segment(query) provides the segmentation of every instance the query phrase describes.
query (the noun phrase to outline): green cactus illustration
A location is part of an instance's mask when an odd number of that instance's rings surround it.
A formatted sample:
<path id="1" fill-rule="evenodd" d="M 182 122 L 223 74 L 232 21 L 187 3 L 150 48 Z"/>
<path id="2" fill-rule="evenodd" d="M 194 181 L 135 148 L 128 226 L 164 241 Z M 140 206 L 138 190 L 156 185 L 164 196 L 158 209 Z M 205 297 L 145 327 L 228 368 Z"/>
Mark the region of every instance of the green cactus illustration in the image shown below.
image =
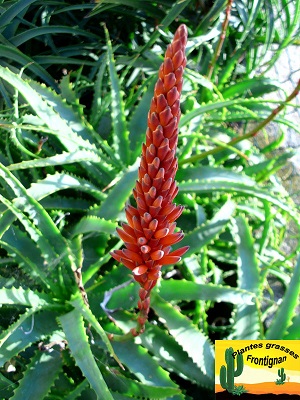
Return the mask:
<path id="1" fill-rule="evenodd" d="M 276 385 L 281 385 L 285 383 L 286 378 L 286 374 L 284 372 L 284 368 L 280 368 L 282 369 L 278 369 L 278 375 L 280 378 L 281 379 L 277 379 L 275 382 Z"/>
<path id="2" fill-rule="evenodd" d="M 234 367 L 234 362 L 235 360 L 233 356 L 234 349 L 231 347 L 225 350 L 225 360 L 227 365 L 227 369 L 224 365 L 221 366 L 220 371 L 220 383 L 222 387 L 222 388 L 226 389 L 229 393 L 233 393 L 235 387 L 234 382 L 234 377 L 240 376 L 242 373 L 244 364 L 243 362 L 243 358 L 242 354 L 238 354 L 236 357 L 236 371 Z"/>

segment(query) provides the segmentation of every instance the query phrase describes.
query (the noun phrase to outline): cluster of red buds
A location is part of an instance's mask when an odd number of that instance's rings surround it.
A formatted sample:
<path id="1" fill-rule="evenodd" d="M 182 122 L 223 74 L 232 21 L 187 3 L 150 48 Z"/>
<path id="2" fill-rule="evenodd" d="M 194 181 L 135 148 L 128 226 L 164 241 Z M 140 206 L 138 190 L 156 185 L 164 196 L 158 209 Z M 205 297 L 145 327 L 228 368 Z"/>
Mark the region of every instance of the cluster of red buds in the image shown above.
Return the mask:
<path id="1" fill-rule="evenodd" d="M 135 336 L 143 332 L 148 316 L 150 304 L 150 293 L 160 276 L 162 266 L 176 263 L 180 261 L 182 256 L 188 250 L 188 246 L 172 251 L 171 246 L 180 241 L 184 236 L 183 232 L 176 232 L 176 219 L 182 214 L 183 206 L 174 204 L 173 201 L 178 192 L 178 188 L 175 179 L 178 163 L 176 156 L 176 151 L 178 139 L 178 126 L 181 113 L 180 108 L 180 96 L 182 88 L 184 68 L 186 64 L 185 49 L 187 41 L 187 30 L 185 25 L 180 25 L 175 34 L 172 42 L 167 48 L 164 61 L 159 70 L 159 77 L 155 87 L 148 117 L 148 126 L 146 134 L 146 142 L 143 146 L 137 181 L 133 193 L 137 206 L 127 205 L 125 210 L 128 223 L 123 223 L 121 228 L 117 228 L 118 235 L 124 241 L 126 249 L 112 251 L 111 256 L 131 270 L 134 278 L 140 285 L 138 306 L 139 310 L 138 323 L 137 327 L 131 331 Z"/>

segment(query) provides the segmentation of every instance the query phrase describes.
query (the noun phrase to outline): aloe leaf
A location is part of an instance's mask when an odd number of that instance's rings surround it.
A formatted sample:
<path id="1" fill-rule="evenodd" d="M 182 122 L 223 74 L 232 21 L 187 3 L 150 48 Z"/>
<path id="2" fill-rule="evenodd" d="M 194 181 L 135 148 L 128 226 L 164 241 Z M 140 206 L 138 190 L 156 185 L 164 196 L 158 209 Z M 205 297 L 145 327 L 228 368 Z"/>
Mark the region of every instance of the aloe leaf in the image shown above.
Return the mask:
<path id="1" fill-rule="evenodd" d="M 52 196 L 54 197 L 42 199 L 40 203 L 47 210 L 55 210 L 59 209 L 63 211 L 70 212 L 79 212 L 81 213 L 86 212 L 87 209 L 92 205 L 91 202 L 85 199 L 59 196 Z"/>
<path id="2" fill-rule="evenodd" d="M 32 57 L 32 58 L 34 62 L 40 65 L 44 65 L 48 66 L 50 64 L 64 64 L 75 65 L 79 68 L 84 65 L 93 67 L 97 66 L 97 62 L 88 60 L 87 59 L 83 60 L 79 56 L 78 58 L 66 56 L 52 55 L 46 56 L 48 55 L 36 55 Z M 86 54 L 86 51 L 82 50 L 81 52 L 80 48 L 78 48 L 72 52 L 76 54 L 76 55 L 81 56 Z"/>
<path id="3" fill-rule="evenodd" d="M 38 0 L 24 0 L 22 1 L 18 1 L 13 3 L 4 11 L 0 17 L 0 32 L 2 32 L 11 21 L 26 8 L 31 4 L 37 1 Z"/>
<path id="4" fill-rule="evenodd" d="M 298 257 L 298 260 L 294 269 L 292 277 L 290 282 L 287 288 L 281 304 L 280 304 L 277 312 L 269 328 L 266 333 L 266 339 L 274 339 L 283 338 L 288 330 L 288 329 L 292 324 L 292 318 L 296 312 L 296 307 L 299 303 L 300 285 L 300 257 Z"/>
<path id="5" fill-rule="evenodd" d="M 33 59 L 24 54 L 20 51 L 14 47 L 10 47 L 0 44 L 0 48 L 1 58 L 5 57 L 9 59 L 17 62 L 21 65 L 27 65 L 27 68 L 41 78 L 45 82 L 56 90 L 58 90 L 58 85 L 48 72 L 37 63 L 34 62 Z"/>
<path id="6" fill-rule="evenodd" d="M 45 398 L 47 394 L 58 374 L 58 373 L 62 366 L 62 359 L 58 351 L 48 352 L 42 352 L 38 351 L 31 360 L 30 364 L 28 365 L 23 377 L 20 381 L 19 385 L 15 391 L 14 395 L 11 399 L 15 400 L 28 400 Z"/>
<path id="7" fill-rule="evenodd" d="M 281 131 L 281 133 L 277 138 L 267 145 L 260 150 L 262 154 L 266 154 L 269 152 L 276 150 L 283 142 L 285 138 L 285 132 L 283 131 Z"/>
<path id="8" fill-rule="evenodd" d="M 76 308 L 74 310 L 64 315 L 59 317 L 59 320 L 65 333 L 68 344 L 76 363 L 81 370 L 83 374 L 88 380 L 98 399 L 109 400 L 114 400 L 109 390 L 97 365 L 86 334 L 83 318 L 80 312 Z"/>
<path id="9" fill-rule="evenodd" d="M 78 399 L 80 394 L 86 389 L 89 388 L 89 384 L 87 379 L 84 379 L 81 383 L 77 384 L 76 388 L 63 398 L 65 399 L 63 400 L 74 400 Z"/>
<path id="10" fill-rule="evenodd" d="M 126 167 L 129 163 L 129 133 L 127 127 L 124 109 L 124 105 L 123 101 L 121 88 L 118 76 L 116 71 L 111 42 L 109 36 L 108 29 L 104 26 L 104 28 L 106 39 L 108 51 L 108 57 L 107 57 L 110 76 L 112 96 L 112 118 L 114 130 L 113 141 L 114 139 L 114 147 L 116 154 L 120 159 Z"/>
<path id="11" fill-rule="evenodd" d="M 90 121 L 91 125 L 96 129 L 96 127 L 101 117 L 101 113 L 99 117 L 99 110 L 101 110 L 101 106 L 103 102 L 102 95 L 103 88 L 104 74 L 106 69 L 107 61 L 106 59 L 107 55 L 106 52 L 103 57 L 103 61 L 100 65 L 99 69 L 96 76 L 96 80 L 94 86 L 94 92 L 92 104 L 91 108 Z"/>
<path id="12" fill-rule="evenodd" d="M 26 81 L 15 82 L 12 77 L 8 77 L 10 81 L 20 92 L 25 98 L 42 121 L 54 132 L 59 132 L 59 138 L 69 151 L 75 151 L 81 146 L 85 149 L 90 149 L 96 151 L 95 144 L 96 144 L 95 133 L 92 128 L 88 126 L 87 122 L 80 116 L 74 112 L 73 108 L 64 101 L 63 98 L 44 85 L 40 85 L 38 82 L 32 81 L 24 82 Z M 30 101 L 29 96 L 33 96 L 33 101 Z M 43 102 L 39 106 L 37 102 Z"/>
<path id="13" fill-rule="evenodd" d="M 253 78 L 248 80 L 246 79 L 240 82 L 234 83 L 229 86 L 222 89 L 222 95 L 224 99 L 234 98 L 240 96 L 251 94 L 252 97 L 258 97 L 270 92 L 277 90 L 281 88 L 280 84 L 276 81 L 269 78 L 262 77 Z"/>
<path id="14" fill-rule="evenodd" d="M 16 322 L 12 324 L 4 331 L 0 334 L 0 344 L 1 348 L 0 357 L 0 368 L 5 364 L 5 362 L 18 355 L 22 351 L 36 342 L 43 340 L 59 327 L 56 322 L 57 314 L 51 311 L 45 310 L 41 312 L 37 313 L 35 309 L 31 308 L 23 314 L 20 317 Z"/>
<path id="15" fill-rule="evenodd" d="M 181 117 L 179 127 L 183 127 L 187 124 L 193 119 L 207 113 L 211 113 L 212 111 L 219 110 L 225 108 L 229 108 L 232 106 L 241 106 L 245 107 L 250 108 L 256 105 L 260 105 L 262 101 L 261 99 L 254 99 L 250 98 L 246 99 L 237 98 L 239 99 L 224 100 L 212 102 L 205 105 L 201 105 L 201 107 L 197 108 L 185 115 Z"/>
<path id="16" fill-rule="evenodd" d="M 8 168 L 10 171 L 15 170 L 33 168 L 37 168 L 50 166 L 54 166 L 66 164 L 70 164 L 78 162 L 88 161 L 94 163 L 100 163 L 101 159 L 98 154 L 92 151 L 88 150 L 78 150 L 73 152 L 65 152 L 61 154 L 58 154 L 54 156 L 42 158 L 31 160 L 22 161 L 22 162 L 9 165 Z"/>
<path id="17" fill-rule="evenodd" d="M 111 356 L 121 365 L 121 364 L 118 358 L 114 352 L 112 345 L 105 332 L 101 325 L 99 323 L 94 315 L 88 307 L 83 301 L 82 296 L 80 296 L 73 300 L 71 303 L 84 317 L 94 328 L 96 331 L 100 336 L 102 340 L 105 344 Z"/>
<path id="18" fill-rule="evenodd" d="M 0 304 L 8 304 L 21 305 L 35 308 L 48 306 L 52 304 L 52 298 L 44 293 L 35 292 L 29 289 L 24 289 L 21 287 L 17 288 L 14 287 L 10 288 L 0 288 Z"/>
<path id="19" fill-rule="evenodd" d="M 177 280 L 170 279 L 166 280 L 162 280 L 159 284 L 159 293 L 162 298 L 167 301 L 183 301 L 194 301 L 199 300 L 219 302 L 226 302 L 234 304 L 253 304 L 255 298 L 254 294 L 242 289 L 210 284 L 202 284 L 190 281 L 180 280 L 180 285 Z M 119 308 L 130 309 L 134 308 L 138 300 L 138 286 L 132 283 L 114 292 L 106 305 L 108 309 L 114 310 Z"/>
<path id="20" fill-rule="evenodd" d="M 256 256 L 252 234 L 245 218 L 241 217 L 236 217 L 237 232 L 233 231 L 234 238 L 237 244 L 238 260 L 238 287 L 243 290 L 253 293 L 254 296 L 260 296 L 260 273 Z M 258 304 L 256 301 L 255 304 L 247 304 L 241 303 L 237 306 L 236 313 L 234 317 L 235 321 L 233 325 L 233 334 L 230 336 L 234 339 L 242 340 L 259 339 L 261 335 L 261 325 Z"/>
<path id="21" fill-rule="evenodd" d="M 219 302 L 228 302 L 234 304 L 238 304 L 242 303 L 247 304 L 253 304 L 254 295 L 246 290 L 218 285 L 208 284 L 200 284 L 195 282 L 183 280 L 178 281 L 178 280 L 169 279 L 167 280 L 162 280 L 159 285 L 159 295 L 167 301 L 179 301 L 183 300 L 190 301 L 201 300 Z"/>
<path id="22" fill-rule="evenodd" d="M 22 222 L 26 220 L 21 217 L 20 211 L 16 208 L 22 209 L 27 213 L 34 223 L 53 247 L 61 254 L 68 253 L 68 248 L 65 240 L 62 236 L 59 230 L 50 217 L 40 204 L 32 197 L 21 183 L 7 168 L 0 164 L 0 176 L 11 188 L 14 192 L 17 200 L 14 204 L 2 196 L 1 195 L 2 202 L 10 208 L 14 212 L 16 216 L 22 219 Z M 52 256 L 58 254 L 54 252 L 52 254 L 49 246 L 49 250 Z M 44 250 L 46 250 L 46 246 Z"/>
<path id="23" fill-rule="evenodd" d="M 8 255 L 11 255 L 18 264 L 21 269 L 32 279 L 36 280 L 36 282 L 40 282 L 44 285 L 44 289 L 49 289 L 49 284 L 47 276 L 47 271 L 43 271 L 39 266 L 44 264 L 44 260 L 39 249 L 36 244 L 29 236 L 16 226 L 11 226 L 3 235 L 0 241 L 1 246 L 7 251 Z M 6 219 L 5 217 L 2 219 Z"/>
<path id="24" fill-rule="evenodd" d="M 284 340 L 300 340 L 300 315 L 296 315 L 292 320 L 292 324 L 288 327 L 287 332 L 284 337 Z"/>
<path id="25" fill-rule="evenodd" d="M 176 340 L 165 331 L 157 326 L 147 323 L 146 328 L 147 334 L 141 336 L 142 345 L 148 349 L 159 361 L 162 366 L 176 372 L 200 386 L 205 387 L 207 386 L 207 377 L 192 360 L 183 349 L 176 341 Z M 169 355 L 166 358 L 165 355 Z"/>
<path id="26" fill-rule="evenodd" d="M 212 182 L 219 181 L 226 182 L 226 181 L 234 183 L 242 183 L 249 186 L 256 186 L 256 181 L 244 173 L 238 173 L 234 171 L 220 167 L 198 166 L 194 167 L 180 168 L 177 173 L 176 177 L 179 182 L 186 182 L 190 180 L 206 180 Z"/>
<path id="27" fill-rule="evenodd" d="M 40 26 L 36 28 L 29 29 L 11 38 L 10 42 L 17 47 L 30 40 L 39 36 L 53 33 L 54 34 L 63 33 L 73 35 L 78 35 L 85 36 L 91 39 L 98 40 L 98 36 L 87 31 L 77 28 L 79 27 L 74 27 L 51 25 L 53 26 Z"/>
<path id="28" fill-rule="evenodd" d="M 131 193 L 137 178 L 137 169 L 139 163 L 137 159 L 137 162 L 126 170 L 123 174 L 119 180 L 115 185 L 110 191 L 108 195 L 97 210 L 91 210 L 88 214 L 97 216 L 108 220 L 113 220 L 117 218 L 120 212 L 124 209 L 126 201 L 127 201 Z"/>
<path id="29" fill-rule="evenodd" d="M 59 230 L 43 207 L 32 197 L 28 193 L 21 183 L 14 176 L 10 171 L 1 164 L 0 165 L 0 178 L 4 179 L 7 184 L 9 184 L 18 199 L 17 201 L 18 207 L 14 204 L 2 196 L 0 196 L 0 200 L 7 206 L 20 221 L 28 232 L 38 244 L 42 251 L 45 259 L 48 263 L 50 265 L 58 261 L 62 258 L 65 264 L 66 270 L 64 277 L 69 280 L 69 285 L 74 278 L 72 275 L 72 267 L 74 263 L 70 249 L 66 241 L 61 234 Z M 52 290 L 56 291 L 58 290 L 57 285 L 51 284 Z M 18 209 L 21 208 L 29 215 L 29 218 L 22 212 Z"/>
<path id="30" fill-rule="evenodd" d="M 185 246 L 191 246 L 185 256 L 190 255 L 199 250 L 205 245 L 209 243 L 222 232 L 225 228 L 234 212 L 235 208 L 235 203 L 231 201 L 227 201 L 215 215 L 212 220 L 199 227 L 195 228 L 192 232 L 185 234 L 184 238 L 179 243 L 174 246 L 174 249 Z"/>
<path id="31" fill-rule="evenodd" d="M 166 369 L 166 364 L 161 362 L 160 361 L 160 357 L 157 359 L 153 357 L 153 352 L 150 345 L 149 347 L 146 342 L 143 342 L 144 347 L 135 343 L 132 339 L 124 342 L 112 341 L 113 347 L 123 363 L 127 366 L 142 383 L 153 386 L 170 387 L 179 389 L 177 384 L 173 382 Z M 132 327 L 134 316 L 130 313 L 118 310 L 118 311 L 114 312 L 114 318 L 118 326 L 127 333 L 131 326 Z M 181 394 L 180 394 L 167 398 L 171 400 L 183 400 L 184 396 Z M 174 344 L 178 348 L 180 348 L 182 353 L 186 356 L 181 347 L 180 347 L 173 338 L 171 348 Z M 157 347 L 155 352 L 160 353 L 162 358 L 163 348 Z M 192 360 L 188 363 L 193 365 L 197 368 L 192 362 Z M 99 346 L 103 347 L 103 343 L 99 343 Z M 149 335 L 153 338 L 153 333 Z M 148 326 L 151 330 L 151 325 Z M 148 348 L 150 352 L 146 349 Z"/>
<path id="32" fill-rule="evenodd" d="M 236 193 L 242 195 L 251 196 L 262 200 L 266 200 L 273 204 L 277 206 L 288 213 L 294 220 L 298 227 L 300 227 L 300 219 L 298 213 L 294 210 L 294 206 L 290 203 L 286 203 L 277 196 L 279 195 L 270 193 L 270 190 L 261 189 L 256 185 L 252 187 L 240 182 L 236 179 L 232 179 L 227 181 L 223 181 L 203 179 L 204 180 L 200 179 L 187 182 L 179 182 L 179 188 L 181 192 L 210 193 L 215 192 Z"/>
<path id="33" fill-rule="evenodd" d="M 189 319 L 183 315 L 169 303 L 163 300 L 157 293 L 153 293 L 151 300 L 152 301 L 151 306 L 158 315 L 164 322 L 167 328 L 176 341 L 183 349 L 206 376 L 206 387 L 213 387 L 214 377 L 214 353 L 213 348 L 208 337 L 207 337 L 193 325 Z"/>
<path id="34" fill-rule="evenodd" d="M 82 147 L 84 149 L 90 149 L 102 156 L 102 162 L 99 166 L 105 174 L 110 174 L 111 164 L 112 164 L 116 167 L 120 167 L 120 163 L 118 161 L 116 156 L 111 148 L 93 128 L 81 114 L 76 113 L 72 107 L 68 105 L 53 91 L 43 85 L 41 85 L 34 81 L 30 81 L 30 86 L 48 103 L 52 106 L 54 110 L 68 127 L 69 134 L 65 142 L 62 142 L 67 150 L 71 151 Z M 57 136 L 60 141 L 63 132 L 59 131 Z M 53 123 L 51 128 L 54 132 L 58 130 Z M 73 148 L 68 148 L 71 144 L 75 144 Z M 99 176 L 99 171 L 95 170 L 95 174 Z M 94 172 L 94 168 L 92 164 L 91 172 Z M 81 64 L 82 60 L 79 60 L 79 64 Z"/>
<path id="35" fill-rule="evenodd" d="M 104 219 L 95 217 L 96 216 L 86 216 L 88 217 L 83 217 L 74 227 L 71 231 L 72 238 L 73 237 L 77 235 L 86 233 L 91 232 L 103 233 L 111 235 L 115 234 L 116 230 L 117 224 L 111 221 L 108 221 Z"/>
<path id="36" fill-rule="evenodd" d="M 22 224 L 27 232 L 31 237 L 37 244 L 43 254 L 45 261 L 43 265 L 45 271 L 47 268 L 47 273 L 53 272 L 53 270 L 59 261 L 60 263 L 60 258 L 65 256 L 68 253 L 63 253 L 59 256 L 52 247 L 48 240 L 36 226 L 31 222 L 29 218 L 9 201 L 4 197 L 0 195 L 0 200 L 14 215 Z M 45 274 L 41 274 L 41 278 L 46 285 L 57 295 L 61 294 L 61 290 L 63 290 L 63 288 L 53 282 L 52 279 L 46 279 Z M 38 273 L 35 268 L 34 272 Z M 6 246 L 2 240 L 4 247 Z M 11 248 L 8 246 L 9 250 Z"/>
<path id="37" fill-rule="evenodd" d="M 253 28 L 255 19 L 256 19 L 262 5 L 262 0 L 254 0 L 249 8 L 249 12 L 246 25 L 243 30 L 242 36 L 241 37 L 238 41 L 237 47 L 241 46 L 242 42 L 250 35 L 252 34 L 250 32 Z"/>
<path id="38" fill-rule="evenodd" d="M 123 364 L 127 366 L 132 372 L 142 383 L 150 385 L 177 387 L 175 383 L 171 380 L 167 371 L 162 368 L 158 361 L 154 359 L 152 355 L 143 347 L 140 345 L 138 345 L 132 341 L 120 342 L 114 342 L 113 340 L 112 344 L 115 351 L 118 356 Z"/>
<path id="39" fill-rule="evenodd" d="M 150 79 L 148 88 L 147 89 L 139 101 L 139 104 L 135 108 L 128 125 L 130 133 L 129 137 L 130 141 L 131 162 L 134 162 L 141 153 L 142 144 L 145 139 L 145 134 L 147 126 L 147 117 L 150 103 L 153 96 L 154 87 L 157 77 L 155 76 Z"/>
<path id="40" fill-rule="evenodd" d="M 0 76 L 18 90 L 34 110 L 38 116 L 57 137 L 68 152 L 77 151 L 80 147 L 97 151 L 94 141 L 92 131 L 85 126 L 80 118 L 74 114 L 72 108 L 64 103 L 61 98 L 48 88 L 42 86 L 37 83 L 31 82 L 30 84 L 21 79 L 19 76 L 0 66 Z M 97 178 L 101 177 L 109 183 L 111 179 L 110 172 L 110 166 L 103 161 L 98 164 L 98 169 L 89 162 L 82 163 L 91 175 L 92 172 Z M 111 160 L 115 159 L 112 155 Z"/>
<path id="41" fill-rule="evenodd" d="M 210 7 L 208 11 L 201 19 L 201 21 L 198 26 L 195 30 L 195 34 L 198 35 L 202 33 L 207 31 L 208 27 L 211 25 L 212 21 L 216 20 L 219 16 L 219 15 L 225 8 L 226 0 L 218 0 L 213 3 L 212 7 Z"/>
<path id="42" fill-rule="evenodd" d="M 63 173 L 56 173 L 52 175 L 48 175 L 43 179 L 37 182 L 34 182 L 27 191 L 28 194 L 33 197 L 37 200 L 41 200 L 48 196 L 61 190 L 72 189 L 79 190 L 87 193 L 96 199 L 100 201 L 104 200 L 107 196 L 99 190 L 99 188 L 87 180 L 79 177 L 61 172 Z"/>
<path id="43" fill-rule="evenodd" d="M 8 379 L 1 373 L 0 374 L 0 392 L 3 397 L 3 399 L 10 398 L 13 396 L 13 390 L 17 387 L 17 383 L 15 383 Z"/>
<path id="44" fill-rule="evenodd" d="M 167 12 L 165 17 L 160 22 L 160 26 L 159 24 L 160 29 L 155 30 L 145 45 L 141 50 L 140 53 L 142 53 L 151 46 L 153 45 L 159 36 L 160 35 L 160 31 L 165 31 L 168 26 L 170 26 L 170 24 L 176 20 L 176 19 L 191 2 L 191 0 L 187 0 L 183 1 L 181 0 L 177 0 Z"/>
<path id="45" fill-rule="evenodd" d="M 5 101 L 6 107 L 9 109 L 13 109 L 13 105 L 8 92 L 6 87 L 4 85 L 2 81 L 0 81 L 0 92 L 4 101 Z"/>
<path id="46" fill-rule="evenodd" d="M 281 30 L 280 35 L 281 36 L 279 45 L 271 60 L 269 62 L 267 68 L 265 72 L 271 69 L 277 61 L 282 54 L 282 50 L 288 46 L 295 39 L 299 33 L 300 6 L 299 0 L 294 2 L 294 6 L 291 17 L 290 13 L 291 14 L 289 6 L 289 2 L 283 0 L 280 10 L 280 20 L 286 22 Z M 279 30 L 276 30 L 277 35 Z"/>
<path id="47" fill-rule="evenodd" d="M 115 391 L 124 395 L 132 396 L 137 398 L 158 399 L 163 399 L 170 398 L 181 393 L 179 388 L 173 387 L 165 387 L 149 385 L 144 384 L 124 376 L 118 374 L 118 375 L 113 374 L 110 370 L 106 368 L 103 372 L 106 381 L 113 393 Z"/>

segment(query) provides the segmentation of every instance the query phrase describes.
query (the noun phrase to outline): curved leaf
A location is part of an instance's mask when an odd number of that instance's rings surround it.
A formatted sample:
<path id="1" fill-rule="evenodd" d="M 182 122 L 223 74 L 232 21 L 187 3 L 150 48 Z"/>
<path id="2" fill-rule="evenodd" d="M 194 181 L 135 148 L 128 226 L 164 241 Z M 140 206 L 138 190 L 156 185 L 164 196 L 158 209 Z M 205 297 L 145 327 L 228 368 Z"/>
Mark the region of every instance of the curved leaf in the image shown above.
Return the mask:
<path id="1" fill-rule="evenodd" d="M 38 351 L 31 360 L 29 365 L 28 365 L 23 377 L 20 381 L 19 385 L 15 391 L 14 395 L 11 399 L 16 400 L 23 400 L 42 399 L 46 396 L 52 385 L 57 377 L 58 373 L 62 366 L 62 359 L 60 354 L 58 351 L 48 352 L 44 352 Z"/>
<path id="2" fill-rule="evenodd" d="M 18 355 L 22 351 L 34 343 L 43 340 L 59 327 L 56 322 L 57 314 L 51 311 L 43 311 L 37 314 L 35 309 L 30 309 L 30 310 L 21 315 L 19 319 L 8 327 L 0 336 L 0 345 L 1 349 L 0 356 L 0 368 L 5 364 L 5 362 Z"/>
<path id="3" fill-rule="evenodd" d="M 16 48 L 7 46 L 0 44 L 0 49 L 1 57 L 5 57 L 11 60 L 15 61 L 22 66 L 26 65 L 28 69 L 35 73 L 38 76 L 42 78 L 44 82 L 45 82 L 56 90 L 58 90 L 58 85 L 48 72 L 37 63 L 34 62 L 31 58 L 24 54 Z"/>
<path id="4" fill-rule="evenodd" d="M 195 228 L 192 232 L 185 234 L 184 238 L 177 244 L 173 246 L 175 250 L 176 249 L 184 246 L 188 246 L 190 247 L 185 256 L 188 256 L 200 250 L 204 246 L 209 243 L 223 231 L 228 223 L 234 212 L 235 208 L 235 203 L 227 201 L 214 216 L 211 221 L 208 222 L 199 227 Z"/>
<path id="5" fill-rule="evenodd" d="M 236 218 L 237 230 L 232 233 L 237 244 L 238 258 L 238 286 L 239 288 L 253 293 L 255 297 L 260 295 L 260 273 L 254 247 L 254 241 L 249 227 L 245 219 L 241 216 Z M 261 331 L 262 329 L 257 301 L 253 304 L 249 304 L 241 303 L 237 305 L 236 313 L 234 317 L 233 332 L 229 338 L 241 340 L 259 339 L 261 335 Z"/>
<path id="6" fill-rule="evenodd" d="M 99 218 L 95 216 L 86 216 L 88 217 L 83 217 L 74 227 L 71 232 L 72 236 L 73 237 L 79 234 L 81 234 L 91 232 L 103 233 L 107 234 L 112 235 L 116 233 L 116 230 L 117 224 L 111 221 L 108 221 L 102 218 Z"/>
<path id="7" fill-rule="evenodd" d="M 66 339 L 76 363 L 79 367 L 84 375 L 88 380 L 92 388 L 95 392 L 98 398 L 102 400 L 114 400 L 109 390 L 97 365 L 88 340 L 85 329 L 83 319 L 80 313 L 76 308 L 74 310 L 58 318 L 66 335 Z"/>
<path id="8" fill-rule="evenodd" d="M 299 255 L 292 277 L 285 294 L 282 302 L 279 306 L 278 310 L 274 319 L 270 327 L 266 333 L 266 339 L 276 339 L 284 337 L 289 327 L 292 323 L 292 318 L 295 314 L 297 306 L 299 302 L 300 286 L 300 257 Z"/>
<path id="9" fill-rule="evenodd" d="M 99 190 L 99 188 L 87 180 L 67 173 L 56 173 L 52 175 L 48 175 L 43 179 L 33 183 L 28 189 L 27 192 L 30 196 L 34 197 L 37 200 L 41 200 L 48 196 L 61 190 L 72 189 L 80 190 L 87 193 L 96 199 L 101 201 L 106 198 L 105 194 Z"/>
<path id="10" fill-rule="evenodd" d="M 183 280 L 177 281 L 179 280 L 168 279 L 170 280 L 162 280 L 159 285 L 159 294 L 167 301 L 173 301 L 184 300 L 188 301 L 201 300 L 219 302 L 228 302 L 234 304 L 253 304 L 254 296 L 252 292 L 238 288 L 233 288 L 219 285 L 207 284 L 200 284 L 195 282 Z"/>
<path id="11" fill-rule="evenodd" d="M 196 327 L 192 322 L 171 305 L 162 299 L 157 293 L 152 293 L 151 306 L 158 315 L 165 323 L 167 328 L 178 344 L 186 351 L 189 356 L 198 366 L 206 377 L 206 387 L 213 387 L 214 377 L 214 351 L 209 339 L 200 331 Z"/>
<path id="12" fill-rule="evenodd" d="M 13 287 L 8 289 L 6 288 L 0 288 L 0 304 L 8 304 L 21 305 L 31 307 L 35 309 L 46 306 L 51 305 L 52 301 L 51 302 L 51 297 L 43 293 L 36 292 L 29 289 L 24 289 L 21 287 L 17 288 Z"/>
<path id="13" fill-rule="evenodd" d="M 277 90 L 281 88 L 280 84 L 276 81 L 272 79 L 263 77 L 257 77 L 255 78 L 247 79 L 240 82 L 235 83 L 229 86 L 222 89 L 222 95 L 224 99 L 234 98 L 240 96 L 250 94 L 254 97 L 258 97 L 264 95 L 269 92 Z"/>
<path id="14" fill-rule="evenodd" d="M 122 175 L 120 179 L 110 191 L 106 199 L 102 202 L 101 206 L 97 209 L 89 211 L 89 214 L 98 216 L 107 220 L 111 220 L 116 219 L 119 213 L 124 209 L 126 201 L 127 201 L 131 193 L 137 178 L 138 159 L 135 164 L 127 169 Z"/>
<path id="15" fill-rule="evenodd" d="M 122 161 L 123 165 L 127 166 L 129 163 L 129 133 L 127 127 L 124 109 L 124 105 L 120 85 L 119 79 L 116 71 L 114 58 L 113 56 L 112 47 L 107 28 L 104 26 L 108 52 L 108 56 L 107 58 L 110 76 L 111 83 L 112 99 L 112 118 L 114 129 L 114 147 L 116 156 Z"/>
<path id="16" fill-rule="evenodd" d="M 289 202 L 285 202 L 276 194 L 273 195 L 269 190 L 259 188 L 257 184 L 254 186 L 250 186 L 237 181 L 239 180 L 218 181 L 218 179 L 213 180 L 203 179 L 199 179 L 191 181 L 185 182 L 180 182 L 178 186 L 181 192 L 210 193 L 214 192 L 237 193 L 235 194 L 250 196 L 255 197 L 261 200 L 266 200 L 277 206 L 288 213 L 293 219 L 297 225 L 300 230 L 300 220 L 299 215 L 294 208 L 294 205 Z"/>
<path id="17" fill-rule="evenodd" d="M 36 159 L 23 161 L 19 163 L 12 164 L 8 166 L 9 171 L 15 170 L 31 168 L 37 168 L 50 166 L 54 166 L 79 162 L 87 161 L 95 163 L 100 163 L 101 159 L 98 154 L 92 151 L 88 150 L 82 150 L 78 150 L 73 152 L 65 152 L 61 154 L 58 154 L 54 156 Z"/>
<path id="18" fill-rule="evenodd" d="M 78 27 L 56 26 L 52 25 L 50 26 L 40 26 L 36 28 L 29 29 L 13 37 L 10 41 L 14 46 L 19 46 L 28 41 L 39 36 L 53 33 L 54 34 L 63 33 L 73 35 L 79 35 L 88 37 L 95 40 L 98 40 L 98 36 L 87 31 L 78 28 Z"/>

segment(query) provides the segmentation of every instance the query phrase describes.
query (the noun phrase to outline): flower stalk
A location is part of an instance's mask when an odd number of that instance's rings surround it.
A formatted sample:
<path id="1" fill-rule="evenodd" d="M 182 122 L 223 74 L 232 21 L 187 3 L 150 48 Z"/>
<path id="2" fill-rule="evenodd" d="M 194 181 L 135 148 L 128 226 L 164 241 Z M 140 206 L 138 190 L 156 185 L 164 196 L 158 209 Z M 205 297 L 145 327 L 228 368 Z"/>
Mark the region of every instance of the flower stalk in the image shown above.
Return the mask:
<path id="1" fill-rule="evenodd" d="M 144 332 L 150 306 L 150 293 L 160 277 L 162 266 L 176 263 L 180 261 L 182 256 L 188 250 L 188 246 L 172 251 L 172 245 L 180 241 L 184 235 L 182 231 L 176 231 L 176 221 L 183 211 L 183 206 L 172 203 L 178 192 L 178 187 L 175 181 L 175 177 L 178 166 L 176 151 L 178 139 L 178 126 L 181 113 L 180 108 L 180 96 L 182 88 L 184 68 L 186 64 L 185 49 L 187 41 L 187 30 L 185 25 L 180 25 L 175 34 L 172 43 L 168 45 L 164 60 L 159 70 L 159 76 L 155 87 L 148 117 L 148 127 L 146 133 L 146 141 L 142 147 L 142 152 L 137 181 L 133 193 L 137 206 L 127 205 L 125 209 L 127 223 L 123 223 L 121 228 L 117 228 L 118 235 L 124 242 L 125 248 L 121 250 L 116 250 L 111 253 L 112 257 L 123 264 L 132 271 L 134 279 L 140 284 L 138 309 L 137 327 L 131 330 L 131 335 L 136 336 Z"/>

